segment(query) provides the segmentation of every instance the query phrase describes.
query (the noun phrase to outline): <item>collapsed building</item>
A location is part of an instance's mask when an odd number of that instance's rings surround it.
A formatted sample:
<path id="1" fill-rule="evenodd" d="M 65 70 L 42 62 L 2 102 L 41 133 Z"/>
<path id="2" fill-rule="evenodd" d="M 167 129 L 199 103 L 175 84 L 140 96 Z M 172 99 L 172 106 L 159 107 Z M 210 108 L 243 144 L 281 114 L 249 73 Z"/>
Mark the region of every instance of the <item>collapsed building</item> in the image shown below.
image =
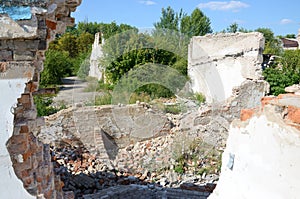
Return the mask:
<path id="1" fill-rule="evenodd" d="M 168 135 L 174 124 L 177 130 L 189 136 L 199 137 L 214 145 L 222 145 L 227 141 L 219 184 L 210 198 L 251 198 L 256 197 L 292 198 L 297 196 L 299 188 L 297 184 L 297 169 L 299 165 L 297 154 L 299 147 L 299 128 L 300 122 L 299 97 L 294 95 L 284 95 L 277 97 L 264 97 L 268 90 L 268 85 L 263 79 L 261 72 L 262 53 L 264 42 L 262 34 L 254 33 L 218 34 L 192 38 L 189 49 L 189 64 L 188 68 L 193 91 L 204 93 L 208 101 L 208 105 L 202 106 L 197 110 L 191 110 L 181 116 L 174 121 L 166 116 L 156 112 L 142 103 L 128 107 L 112 106 L 96 108 L 74 107 L 49 117 L 45 123 L 44 118 L 38 118 L 32 95 L 38 89 L 39 75 L 43 69 L 44 53 L 49 43 L 57 33 L 63 33 L 66 26 L 75 23 L 69 14 L 75 10 L 82 0 L 48 0 L 32 1 L 1 1 L 0 40 L 0 84 L 5 97 L 0 105 L 2 112 L 0 121 L 1 135 L 0 198 L 74 198 L 74 193 L 63 191 L 64 184 L 54 170 L 50 155 L 50 142 L 59 140 L 71 143 L 79 140 L 91 151 L 96 148 L 109 167 L 112 157 L 120 158 L 118 164 L 128 168 L 128 164 L 140 168 L 139 163 L 131 161 L 132 156 L 143 156 L 136 153 L 131 153 L 134 149 L 139 152 L 154 154 L 155 158 L 149 161 L 166 163 L 169 159 L 163 160 L 169 155 L 157 156 L 156 150 L 162 145 L 166 148 L 170 148 L 164 136 Z M 214 188 L 189 186 L 189 190 L 156 188 L 149 186 L 121 186 L 110 188 L 95 194 L 91 193 L 85 198 L 114 197 L 136 197 L 137 193 L 154 198 L 161 197 L 172 197 L 207 198 Z M 88 187 L 95 182 L 91 179 L 77 175 L 77 184 Z M 124 122 L 115 122 L 113 113 L 125 118 Z M 137 180 L 132 178 L 125 178 L 121 183 Z M 131 125 L 132 119 L 139 122 L 139 126 Z M 164 140 L 159 145 L 151 146 L 159 140 Z M 95 41 L 95 48 L 99 43 L 99 34 Z M 123 162 L 126 154 L 131 156 Z M 275 186 L 270 181 L 278 182 Z"/>

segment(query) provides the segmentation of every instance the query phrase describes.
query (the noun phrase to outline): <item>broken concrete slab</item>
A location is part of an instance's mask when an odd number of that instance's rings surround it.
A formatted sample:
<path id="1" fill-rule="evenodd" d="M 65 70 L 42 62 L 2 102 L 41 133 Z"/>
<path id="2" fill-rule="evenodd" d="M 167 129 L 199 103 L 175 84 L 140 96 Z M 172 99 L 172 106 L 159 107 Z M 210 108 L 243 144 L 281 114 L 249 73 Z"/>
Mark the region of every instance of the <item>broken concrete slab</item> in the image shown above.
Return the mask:
<path id="1" fill-rule="evenodd" d="M 205 95 L 208 102 L 222 102 L 229 98 L 232 94 L 233 88 L 241 85 L 246 79 L 255 80 L 263 79 L 261 65 L 262 61 L 262 52 L 264 45 L 264 38 L 262 34 L 257 32 L 253 32 L 251 33 L 232 33 L 210 34 L 211 35 L 193 37 L 189 45 L 188 70 L 188 75 L 190 76 L 192 83 L 192 89 L 195 93 L 199 92 Z"/>

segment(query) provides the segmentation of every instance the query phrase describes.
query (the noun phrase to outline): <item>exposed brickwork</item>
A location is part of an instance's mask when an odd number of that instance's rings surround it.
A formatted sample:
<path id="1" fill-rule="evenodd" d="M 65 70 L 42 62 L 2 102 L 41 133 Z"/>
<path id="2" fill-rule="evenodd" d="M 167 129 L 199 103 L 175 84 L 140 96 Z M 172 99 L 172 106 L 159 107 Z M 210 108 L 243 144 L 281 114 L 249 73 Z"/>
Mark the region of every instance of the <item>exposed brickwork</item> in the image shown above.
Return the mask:
<path id="1" fill-rule="evenodd" d="M 300 124 L 300 108 L 295 107 L 293 106 L 289 106 L 288 109 L 287 119 L 288 119 L 294 123 L 299 124 Z"/>
<path id="2" fill-rule="evenodd" d="M 70 13 L 76 10 L 76 8 L 81 2 L 81 0 L 75 1 L 55 1 L 51 0 L 43 1 L 37 1 L 9 1 L 0 4 L 3 6 L 33 6 L 45 8 L 54 3 L 57 4 L 57 9 L 53 10 L 49 13 L 40 12 L 29 20 L 14 21 L 21 26 L 25 24 L 36 29 L 30 38 L 24 29 L 24 35 L 16 30 L 8 23 L 8 28 L 11 28 L 12 34 L 11 38 L 7 37 L 6 33 L 1 34 L 0 39 L 0 73 L 6 73 L 3 77 L 7 79 L 24 78 L 29 79 L 24 92 L 17 101 L 16 108 L 13 110 L 14 114 L 14 125 L 13 136 L 7 141 L 7 148 L 10 154 L 16 176 L 22 180 L 24 188 L 32 195 L 37 196 L 37 198 L 63 198 L 62 189 L 63 185 L 59 177 L 54 175 L 53 166 L 51 162 L 50 151 L 49 146 L 44 144 L 37 140 L 35 136 L 39 130 L 40 126 L 43 125 L 43 119 L 37 117 L 36 108 L 33 101 L 33 92 L 37 91 L 38 87 L 40 73 L 43 68 L 44 52 L 47 48 L 49 42 L 55 38 L 56 33 L 60 33 L 64 32 L 66 26 L 74 24 L 74 19 L 70 17 Z"/>
<path id="3" fill-rule="evenodd" d="M 267 97 L 263 97 L 261 100 L 261 104 L 260 109 L 256 108 L 257 109 L 245 109 L 241 110 L 241 114 L 240 119 L 241 121 L 245 121 L 253 117 L 254 114 L 260 115 L 264 110 L 267 105 L 272 105 L 278 107 L 278 111 L 282 113 L 282 116 L 285 122 L 289 125 L 294 127 L 298 129 L 300 129 L 300 97 L 299 95 L 291 94 L 281 94 L 276 97 L 272 96 Z"/>
<path id="4" fill-rule="evenodd" d="M 240 117 L 241 121 L 245 121 L 249 119 L 254 115 L 255 111 L 255 109 L 245 109 L 241 110 L 241 116 Z"/>

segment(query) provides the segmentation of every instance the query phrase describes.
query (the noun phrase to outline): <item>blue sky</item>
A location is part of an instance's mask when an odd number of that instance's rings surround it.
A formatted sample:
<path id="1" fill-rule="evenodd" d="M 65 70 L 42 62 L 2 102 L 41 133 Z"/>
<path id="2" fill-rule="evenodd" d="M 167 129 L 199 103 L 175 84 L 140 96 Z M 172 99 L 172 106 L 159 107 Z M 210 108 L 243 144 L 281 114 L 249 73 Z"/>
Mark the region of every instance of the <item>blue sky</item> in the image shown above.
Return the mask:
<path id="1" fill-rule="evenodd" d="M 263 0 L 221 1 L 215 0 L 211 1 L 195 0 L 109 0 L 105 1 L 101 0 L 82 0 L 82 3 L 72 15 L 76 19 L 76 23 L 82 21 L 87 20 L 90 22 L 101 22 L 108 23 L 115 21 L 118 23 L 124 23 L 135 26 L 139 28 L 149 28 L 153 27 L 153 23 L 159 21 L 161 14 L 161 9 L 170 6 L 176 11 L 178 11 L 182 8 L 184 12 L 189 14 L 197 7 L 201 9 L 204 13 L 204 14 L 210 18 L 212 27 L 214 32 L 220 31 L 224 29 L 234 22 L 238 23 L 240 27 L 253 30 L 259 27 L 267 27 L 272 29 L 276 35 L 297 34 L 300 27 L 300 0 L 294 0 L 279 1 L 271 0 Z"/>

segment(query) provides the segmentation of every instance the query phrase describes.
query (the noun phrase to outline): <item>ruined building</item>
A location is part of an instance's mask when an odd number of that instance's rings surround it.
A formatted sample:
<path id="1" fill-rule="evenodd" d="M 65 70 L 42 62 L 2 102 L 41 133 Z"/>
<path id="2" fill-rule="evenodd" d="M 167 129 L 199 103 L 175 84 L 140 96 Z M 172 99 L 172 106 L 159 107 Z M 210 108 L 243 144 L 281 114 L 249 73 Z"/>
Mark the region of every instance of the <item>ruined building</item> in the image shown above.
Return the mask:
<path id="1" fill-rule="evenodd" d="M 182 114 L 174 128 L 191 136 L 200 137 L 208 141 L 228 138 L 223 158 L 221 175 L 216 190 L 209 196 L 213 188 L 181 185 L 189 190 L 156 188 L 152 186 L 140 186 L 136 185 L 111 187 L 95 194 L 91 193 L 87 198 L 116 197 L 131 198 L 143 196 L 150 198 L 181 198 L 249 198 L 296 198 L 299 194 L 299 176 L 297 170 L 300 166 L 299 157 L 300 103 L 299 90 L 294 93 L 277 97 L 264 97 L 268 90 L 268 85 L 263 79 L 261 73 L 262 52 L 264 43 L 263 36 L 259 33 L 238 33 L 211 35 L 192 38 L 189 48 L 189 75 L 191 79 L 193 92 L 204 92 L 209 104 L 197 110 Z M 158 147 L 171 149 L 169 143 L 174 135 L 162 136 L 168 134 L 174 123 L 169 117 L 157 114 L 144 104 L 138 104 L 130 107 L 130 115 L 124 115 L 123 106 L 98 107 L 90 116 L 84 107 L 77 107 L 60 112 L 48 118 L 46 126 L 43 118 L 38 118 L 32 96 L 38 87 L 40 73 L 43 69 L 44 53 L 49 43 L 57 33 L 63 33 L 67 25 L 73 25 L 74 19 L 70 17 L 70 13 L 75 11 L 81 0 L 40 0 L 16 1 L 0 1 L 0 84 L 2 95 L 0 106 L 0 163 L 0 198 L 74 198 L 74 194 L 61 191 L 64 185 L 59 176 L 55 175 L 50 156 L 49 144 L 36 139 L 44 132 L 46 136 L 74 133 L 70 138 L 74 138 L 82 132 L 87 136 L 83 139 L 91 150 L 95 147 L 101 147 L 102 153 L 110 161 L 109 155 L 119 158 L 118 166 L 130 165 L 140 170 L 139 162 L 133 162 L 132 157 L 142 159 L 146 156 L 155 155 L 155 164 L 168 160 L 168 155 L 156 156 Z M 149 129 L 150 136 L 136 137 L 135 144 L 128 137 L 133 138 L 128 132 L 134 133 Z M 122 127 L 114 120 L 112 112 L 122 118 Z M 102 125 L 93 126 L 88 124 L 91 116 Z M 129 117 L 139 122 L 140 126 L 133 126 L 127 121 Z M 110 147 L 114 149 L 123 148 L 118 154 L 104 150 Z M 94 49 L 100 46 L 98 33 L 95 40 Z M 136 179 L 131 177 L 126 179 L 125 183 Z M 174 178 L 173 173 L 169 173 L 169 178 Z M 145 115 L 153 118 L 144 120 Z M 86 187 L 94 182 L 88 181 Z M 102 75 L 95 71 L 98 78 Z M 76 118 L 76 112 L 82 119 Z M 153 126 L 147 126 L 151 120 Z M 93 55 L 91 61 L 96 61 Z M 158 123 L 162 128 L 156 128 Z"/>
<path id="2" fill-rule="evenodd" d="M 103 55 L 102 46 L 104 45 L 104 41 L 103 34 L 99 33 L 96 33 L 94 42 L 92 46 L 92 52 L 90 58 L 90 63 L 89 76 L 97 78 L 99 80 L 104 80 L 104 72 L 103 68 L 99 65 L 99 60 Z M 100 35 L 101 37 L 101 44 L 100 41 Z"/>

